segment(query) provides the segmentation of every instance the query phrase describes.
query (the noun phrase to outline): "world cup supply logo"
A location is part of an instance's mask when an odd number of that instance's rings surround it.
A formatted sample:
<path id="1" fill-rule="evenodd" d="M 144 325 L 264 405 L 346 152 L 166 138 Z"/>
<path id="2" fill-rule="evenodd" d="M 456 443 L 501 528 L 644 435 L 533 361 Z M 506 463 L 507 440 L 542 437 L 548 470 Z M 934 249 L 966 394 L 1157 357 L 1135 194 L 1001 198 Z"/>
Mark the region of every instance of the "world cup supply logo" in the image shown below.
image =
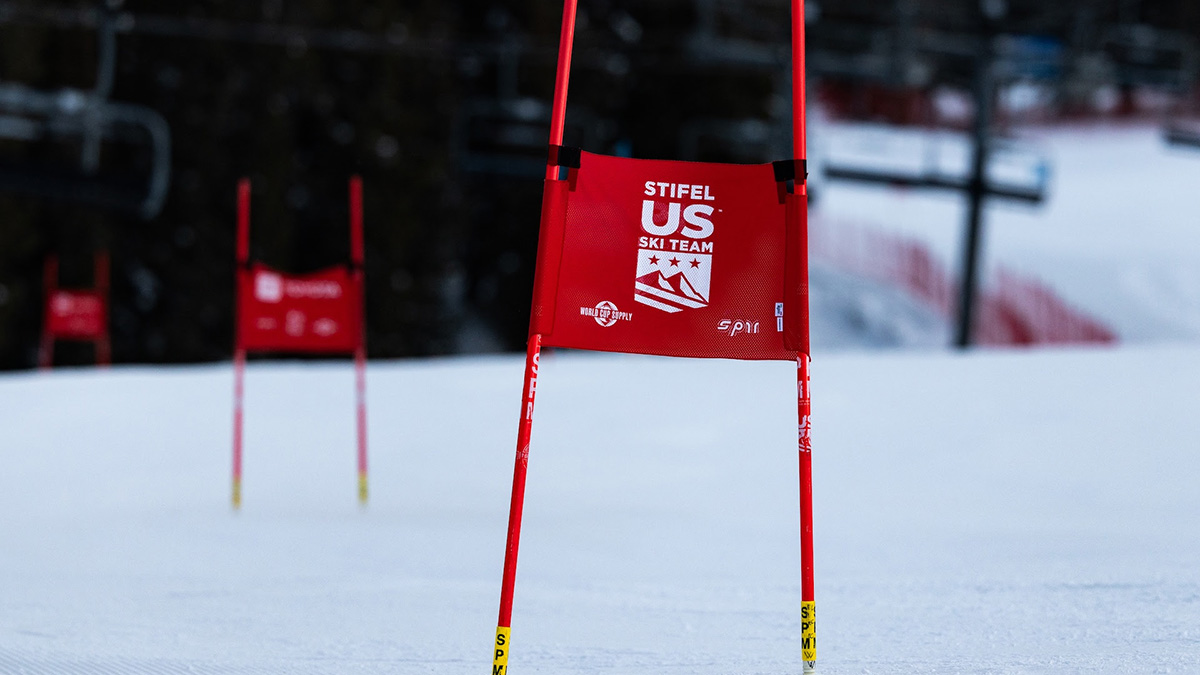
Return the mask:
<path id="1" fill-rule="evenodd" d="M 594 318 L 597 323 L 603 327 L 608 327 L 614 325 L 617 320 L 617 306 L 613 303 L 608 301 L 604 301 L 599 303 L 595 306 L 596 314 Z"/>
<path id="2" fill-rule="evenodd" d="M 668 313 L 707 307 L 710 300 L 713 243 L 709 239 L 715 230 L 711 218 L 715 210 L 712 205 L 701 203 L 684 204 L 682 200 L 713 201 L 710 186 L 646 181 L 644 195 L 651 197 L 666 197 L 667 200 L 643 199 L 641 225 L 644 232 L 652 236 L 640 236 L 636 271 L 634 298 L 637 302 Z"/>
<path id="3" fill-rule="evenodd" d="M 581 307 L 580 310 L 581 315 L 591 317 L 602 327 L 610 327 L 614 325 L 619 321 L 628 321 L 632 319 L 632 312 L 621 312 L 615 304 L 609 301 L 601 301 L 593 307 Z"/>

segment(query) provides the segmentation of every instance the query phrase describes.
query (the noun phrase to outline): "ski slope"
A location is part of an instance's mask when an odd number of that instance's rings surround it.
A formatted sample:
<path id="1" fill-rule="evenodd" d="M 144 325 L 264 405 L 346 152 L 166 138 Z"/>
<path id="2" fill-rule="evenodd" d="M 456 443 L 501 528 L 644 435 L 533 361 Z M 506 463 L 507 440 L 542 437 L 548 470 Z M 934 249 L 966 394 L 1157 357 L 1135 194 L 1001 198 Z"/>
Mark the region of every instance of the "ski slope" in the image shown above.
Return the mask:
<path id="1" fill-rule="evenodd" d="M 999 266 L 1045 282 L 1067 302 L 1113 328 L 1121 341 L 1140 343 L 1200 339 L 1200 201 L 1195 194 L 1200 182 L 1200 150 L 1166 145 L 1159 127 L 1140 122 L 1127 125 L 1053 126 L 1018 130 L 1017 136 L 1028 149 L 1049 161 L 1050 173 L 1046 203 L 1035 206 L 990 199 L 983 218 L 985 274 Z M 816 217 L 866 226 L 911 237 L 928 245 L 957 273 L 964 239 L 966 199 L 954 193 L 900 189 L 831 181 L 817 184 Z M 909 170 L 931 152 L 951 154 L 948 171 L 966 172 L 968 147 L 959 133 L 900 131 L 893 128 L 831 123 L 814 132 L 814 147 L 830 152 L 832 159 L 880 168 Z"/>
<path id="2" fill-rule="evenodd" d="M 360 511 L 355 501 L 352 367 L 341 363 L 252 363 L 247 378 L 245 504 L 238 515 L 228 507 L 232 375 L 230 365 L 0 375 L 0 674 L 482 673 L 488 670 L 497 609 L 522 369 L 521 357 L 506 355 L 370 365 L 371 505 Z M 1200 661 L 1200 538 L 1198 346 L 1143 346 L 1103 350 L 817 353 L 814 365 L 814 451 L 819 670 L 824 673 L 1000 673 L 1195 672 Z M 543 356 L 513 621 L 512 673 L 795 673 L 800 671 L 794 367 L 786 363 L 738 363 L 559 352 Z"/>

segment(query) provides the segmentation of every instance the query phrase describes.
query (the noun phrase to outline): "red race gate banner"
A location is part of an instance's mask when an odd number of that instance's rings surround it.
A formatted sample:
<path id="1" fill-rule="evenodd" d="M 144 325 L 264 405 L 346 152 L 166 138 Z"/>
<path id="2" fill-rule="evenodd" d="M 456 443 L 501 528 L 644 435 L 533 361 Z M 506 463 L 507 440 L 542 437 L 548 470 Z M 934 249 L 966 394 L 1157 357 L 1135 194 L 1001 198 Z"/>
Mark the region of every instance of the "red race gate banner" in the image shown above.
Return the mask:
<path id="1" fill-rule="evenodd" d="M 795 360 L 796 351 L 784 345 L 785 311 L 786 209 L 773 164 L 739 165 L 620 158 L 580 152 L 578 169 L 572 167 L 568 181 L 548 181 L 530 334 L 541 333 L 543 344 L 594 350 L 673 356 Z"/>
<path id="2" fill-rule="evenodd" d="M 49 333 L 58 338 L 88 340 L 95 340 L 104 336 L 107 321 L 105 299 L 99 291 L 57 289 L 49 296 L 47 326 Z"/>
<path id="3" fill-rule="evenodd" d="M 288 274 L 250 260 L 250 181 L 246 179 L 239 181 L 237 194 L 236 293 L 236 323 L 234 339 L 234 399 L 232 489 L 231 499 L 234 510 L 241 507 L 242 484 L 245 362 L 248 352 L 278 352 L 312 354 L 353 354 L 355 366 L 358 500 L 364 507 L 368 499 L 365 374 L 366 366 L 364 288 L 364 259 L 362 181 L 356 175 L 349 180 L 350 261 L 347 265 L 331 267 L 311 274 Z"/>
<path id="4" fill-rule="evenodd" d="M 94 253 L 93 288 L 76 288 L 66 289 L 58 287 L 59 265 L 57 256 L 51 255 L 46 259 L 44 271 L 44 314 L 38 366 L 43 369 L 52 368 L 54 343 L 59 340 L 67 340 L 91 342 L 95 345 L 95 358 L 98 365 L 109 365 L 111 361 L 111 348 L 108 319 L 110 261 L 107 252 Z"/>
<path id="5" fill-rule="evenodd" d="M 541 345 L 671 356 L 795 360 L 797 381 L 797 437 L 800 508 L 801 587 L 799 652 L 805 674 L 813 672 L 817 663 L 813 542 L 808 306 L 804 1 L 792 0 L 793 159 L 764 165 L 724 165 L 605 157 L 562 146 L 577 0 L 565 0 L 549 138 L 549 160 L 545 179 L 534 288 L 497 624 L 492 653 L 492 675 L 509 675 L 514 593 Z"/>
<path id="6" fill-rule="evenodd" d="M 307 353 L 353 353 L 360 342 L 361 317 L 363 302 L 361 284 L 346 267 L 336 267 L 305 275 L 289 275 L 255 262 L 247 273 L 240 274 L 238 280 L 238 317 L 239 343 L 249 351 L 277 351 Z"/>

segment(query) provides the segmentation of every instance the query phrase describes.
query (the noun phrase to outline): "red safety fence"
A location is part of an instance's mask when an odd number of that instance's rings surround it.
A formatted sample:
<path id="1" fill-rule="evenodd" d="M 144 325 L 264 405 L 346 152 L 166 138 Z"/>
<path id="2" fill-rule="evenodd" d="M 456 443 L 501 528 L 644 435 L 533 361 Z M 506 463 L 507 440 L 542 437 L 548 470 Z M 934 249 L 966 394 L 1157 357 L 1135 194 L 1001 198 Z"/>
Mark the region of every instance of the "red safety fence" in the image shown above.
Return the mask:
<path id="1" fill-rule="evenodd" d="M 107 252 L 96 252 L 94 256 L 93 286 L 89 288 L 62 288 L 58 287 L 59 271 L 58 257 L 54 255 L 47 256 L 44 267 L 44 292 L 43 325 L 39 353 L 39 368 L 50 369 L 53 364 L 55 342 L 61 340 L 92 342 L 95 348 L 95 360 L 98 365 L 109 365 L 111 361 L 111 343 L 108 318 L 109 308 L 109 257 Z"/>
<path id="2" fill-rule="evenodd" d="M 1068 343 L 1111 343 L 1116 341 L 1116 334 L 1097 320 L 1071 307 L 1043 283 L 1022 277 L 1002 267 L 997 270 L 990 290 L 983 295 L 979 313 L 979 327 L 976 337 L 979 343 L 993 345 L 1022 345 Z"/>
<path id="3" fill-rule="evenodd" d="M 952 319 L 957 311 L 958 282 L 943 263 L 922 243 L 910 238 L 847 222 L 814 217 L 810 221 L 810 252 L 813 259 L 845 272 L 899 288 L 947 319 Z M 1116 334 L 1099 320 L 1071 306 L 1044 283 L 1023 276 L 999 266 L 978 298 L 974 337 L 975 343 L 992 346 L 1082 343 L 1111 343 L 1117 340 Z"/>

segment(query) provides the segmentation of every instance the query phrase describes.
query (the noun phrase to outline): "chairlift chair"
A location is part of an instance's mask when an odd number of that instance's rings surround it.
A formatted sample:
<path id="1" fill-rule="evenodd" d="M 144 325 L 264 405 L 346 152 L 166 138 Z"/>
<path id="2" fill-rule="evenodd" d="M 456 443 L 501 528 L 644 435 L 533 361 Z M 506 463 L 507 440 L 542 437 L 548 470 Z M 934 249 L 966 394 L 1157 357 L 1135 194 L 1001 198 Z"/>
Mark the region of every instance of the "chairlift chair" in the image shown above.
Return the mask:
<path id="1" fill-rule="evenodd" d="M 30 194 L 47 199 L 80 203 L 105 209 L 129 212 L 148 220 L 160 213 L 166 198 L 170 176 L 170 128 L 162 116 L 146 106 L 110 100 L 116 61 L 116 22 L 108 5 L 102 7 L 98 29 L 99 52 L 96 85 L 91 91 L 68 88 L 53 91 L 39 90 L 17 83 L 0 83 L 0 138 L 34 146 L 20 158 L 0 159 L 0 190 Z M 131 171 L 101 164 L 101 147 L 107 144 L 120 163 L 144 164 L 147 168 Z M 61 155 L 54 146 L 66 144 L 73 152 L 78 144 L 79 161 L 68 163 L 48 159 L 47 155 Z"/>

